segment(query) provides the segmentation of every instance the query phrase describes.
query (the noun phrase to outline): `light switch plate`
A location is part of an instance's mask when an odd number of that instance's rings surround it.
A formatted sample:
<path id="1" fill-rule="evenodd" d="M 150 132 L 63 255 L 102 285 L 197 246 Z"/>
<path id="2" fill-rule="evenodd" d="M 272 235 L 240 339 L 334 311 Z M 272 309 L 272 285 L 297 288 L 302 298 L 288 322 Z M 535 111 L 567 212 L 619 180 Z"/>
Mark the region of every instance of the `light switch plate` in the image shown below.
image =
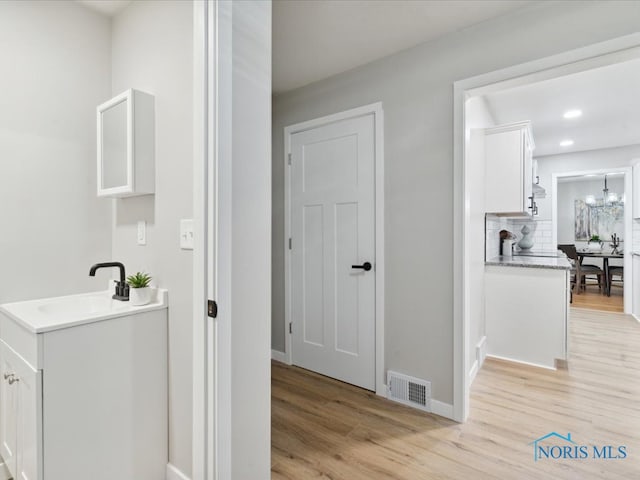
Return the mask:
<path id="1" fill-rule="evenodd" d="M 193 250 L 194 246 L 194 234 L 193 219 L 180 219 L 180 248 L 186 250 Z"/>
<path id="2" fill-rule="evenodd" d="M 143 221 L 138 221 L 137 226 L 137 244 L 140 245 L 146 245 L 146 221 L 142 220 Z"/>

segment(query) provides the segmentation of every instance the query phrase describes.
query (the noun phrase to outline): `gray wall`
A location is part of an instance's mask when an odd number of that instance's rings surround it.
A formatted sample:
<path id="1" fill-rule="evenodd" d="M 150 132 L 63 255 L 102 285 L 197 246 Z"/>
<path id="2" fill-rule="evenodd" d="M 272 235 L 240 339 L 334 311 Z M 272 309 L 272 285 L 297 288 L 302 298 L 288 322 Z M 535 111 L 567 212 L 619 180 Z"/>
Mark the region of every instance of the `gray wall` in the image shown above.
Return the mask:
<path id="1" fill-rule="evenodd" d="M 577 172 L 582 171 L 631 166 L 633 159 L 640 159 L 640 144 L 622 147 L 563 154 L 538 157 L 538 174 L 540 178 L 540 183 L 546 190 L 546 198 L 537 200 L 539 211 L 538 220 L 551 220 L 552 210 L 552 173 L 558 173 Z"/>
<path id="2" fill-rule="evenodd" d="M 74 2 L 1 1 L 0 7 L 0 176 L 0 303 L 104 289 L 110 273 L 102 271 L 96 279 L 88 276 L 89 267 L 94 263 L 110 259 L 111 254 L 110 221 L 110 204 L 96 196 L 96 157 L 95 108 L 110 92 L 110 41 L 109 20 Z"/>
<path id="3" fill-rule="evenodd" d="M 640 24 L 640 2 L 605 2 L 564 1 L 541 3 L 411 49 L 294 91 L 273 98 L 273 305 L 272 344 L 274 349 L 284 350 L 284 173 L 283 128 L 288 125 L 382 100 L 385 115 L 386 207 L 386 367 L 432 381 L 433 398 L 448 403 L 453 401 L 453 220 L 453 82 L 458 80 L 635 32 Z"/>
<path id="4" fill-rule="evenodd" d="M 129 272 L 144 270 L 153 276 L 154 284 L 169 289 L 169 457 L 171 463 L 187 475 L 191 473 L 192 373 L 192 252 L 179 249 L 179 219 L 192 217 L 193 192 L 192 169 L 192 135 L 193 9 L 192 1 L 136 1 L 113 19 L 112 42 L 113 46 L 112 85 L 114 95 L 132 87 L 155 95 L 156 123 L 156 195 L 114 200 L 113 243 L 113 259 L 124 262 Z M 147 246 L 138 246 L 136 242 L 137 220 L 147 220 Z"/>

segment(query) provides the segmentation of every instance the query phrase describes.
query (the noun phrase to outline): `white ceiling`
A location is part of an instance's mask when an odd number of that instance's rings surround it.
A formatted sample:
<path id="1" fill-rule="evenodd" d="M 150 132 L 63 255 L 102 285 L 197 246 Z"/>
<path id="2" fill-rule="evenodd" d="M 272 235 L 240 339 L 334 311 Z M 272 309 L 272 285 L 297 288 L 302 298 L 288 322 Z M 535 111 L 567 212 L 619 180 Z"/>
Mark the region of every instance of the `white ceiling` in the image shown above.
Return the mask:
<path id="1" fill-rule="evenodd" d="M 564 153 L 640 144 L 640 60 L 626 62 L 486 95 L 486 100 L 498 124 L 527 120 L 531 120 L 536 147 L 534 157 Z M 563 119 L 563 113 L 570 109 L 581 109 L 584 115 L 575 119 Z M 572 147 L 560 147 L 559 142 L 564 139 L 571 139 L 575 141 Z"/>
<path id="2" fill-rule="evenodd" d="M 134 0 L 76 0 L 77 2 L 82 4 L 104 15 L 112 17 L 116 15 L 130 4 Z"/>
<path id="3" fill-rule="evenodd" d="M 443 35 L 504 14 L 533 2 L 520 0 L 331 0 L 273 0 L 273 93 L 282 93 L 351 69 Z"/>

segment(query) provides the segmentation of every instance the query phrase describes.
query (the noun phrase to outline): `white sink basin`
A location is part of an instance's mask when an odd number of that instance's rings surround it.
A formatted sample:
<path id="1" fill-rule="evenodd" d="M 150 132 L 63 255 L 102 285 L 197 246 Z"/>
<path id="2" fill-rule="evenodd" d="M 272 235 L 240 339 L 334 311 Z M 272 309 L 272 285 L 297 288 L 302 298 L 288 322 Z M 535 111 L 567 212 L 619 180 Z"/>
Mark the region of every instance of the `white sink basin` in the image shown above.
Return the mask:
<path id="1" fill-rule="evenodd" d="M 60 315 L 71 316 L 99 314 L 128 310 L 128 303 L 112 299 L 104 295 L 92 294 L 82 297 L 62 297 L 58 299 L 53 299 L 48 302 L 38 305 L 37 309 L 44 314 L 49 315 Z"/>
<path id="2" fill-rule="evenodd" d="M 167 308 L 167 291 L 163 289 L 156 289 L 151 303 L 144 306 L 132 306 L 130 303 L 112 299 L 113 291 L 94 292 L 82 294 L 12 303 L 0 305 L 0 312 L 4 313 L 28 330 L 34 333 L 42 333 L 85 323 L 89 323 L 158 309 Z"/>

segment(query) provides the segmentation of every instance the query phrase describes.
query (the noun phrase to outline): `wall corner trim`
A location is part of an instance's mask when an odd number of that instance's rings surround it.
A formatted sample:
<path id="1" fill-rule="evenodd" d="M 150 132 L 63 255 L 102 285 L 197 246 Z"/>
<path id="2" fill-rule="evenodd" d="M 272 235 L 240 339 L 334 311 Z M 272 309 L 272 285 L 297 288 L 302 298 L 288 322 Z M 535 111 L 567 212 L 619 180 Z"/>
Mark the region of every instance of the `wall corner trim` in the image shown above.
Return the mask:
<path id="1" fill-rule="evenodd" d="M 166 480 L 191 480 L 190 478 L 169 462 L 166 467 Z"/>
<path id="2" fill-rule="evenodd" d="M 288 362 L 286 353 L 277 350 L 271 349 L 271 354 L 272 360 L 282 363 L 286 364 L 290 364 Z"/>
<path id="3" fill-rule="evenodd" d="M 448 404 L 437 400 L 431 399 L 431 411 L 432 413 L 449 419 L 454 420 L 454 410 L 452 404 Z"/>
<path id="4" fill-rule="evenodd" d="M 473 383 L 475 379 L 478 372 L 478 360 L 475 360 L 469 372 L 469 384 Z"/>

